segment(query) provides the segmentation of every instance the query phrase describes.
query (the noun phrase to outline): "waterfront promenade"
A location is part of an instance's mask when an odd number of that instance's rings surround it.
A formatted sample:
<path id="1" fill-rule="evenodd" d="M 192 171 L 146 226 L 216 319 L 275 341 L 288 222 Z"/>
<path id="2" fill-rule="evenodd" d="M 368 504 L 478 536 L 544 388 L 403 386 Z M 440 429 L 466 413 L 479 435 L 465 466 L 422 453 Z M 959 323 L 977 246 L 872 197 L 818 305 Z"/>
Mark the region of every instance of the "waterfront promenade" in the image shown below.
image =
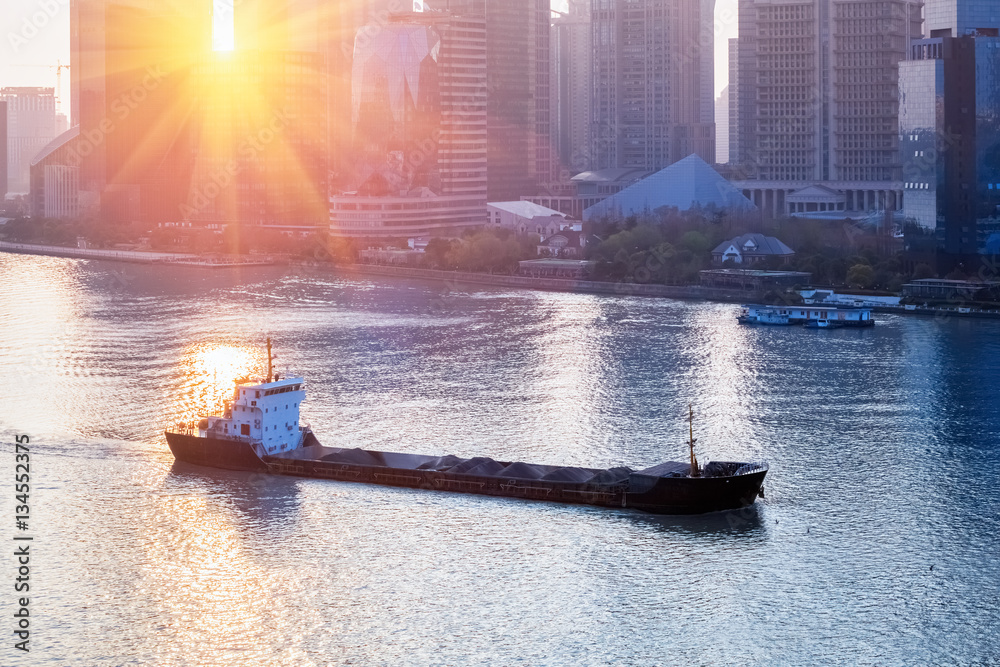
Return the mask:
<path id="1" fill-rule="evenodd" d="M 600 294 L 623 296 L 640 296 L 741 302 L 761 296 L 754 292 L 741 292 L 733 290 L 724 290 L 693 285 L 679 286 L 671 285 L 550 278 L 427 269 L 411 267 L 365 264 L 351 264 L 338 267 L 338 271 L 375 275 L 436 280 L 457 284 L 478 284 L 552 291 Z"/>
<path id="2" fill-rule="evenodd" d="M 93 259 L 148 264 L 170 264 L 188 266 L 213 268 L 268 265 L 276 263 L 272 257 L 263 257 L 250 259 L 244 258 L 205 256 L 196 254 L 143 251 L 112 250 L 89 248 L 80 248 L 7 242 L 0 242 L 0 251 L 13 253 L 84 259 Z"/>
<path id="3" fill-rule="evenodd" d="M 751 303 L 760 301 L 764 296 L 763 292 L 746 292 L 693 285 L 671 285 L 550 278 L 440 270 L 375 264 L 348 264 L 329 267 L 340 273 L 442 281 L 455 287 L 463 285 L 487 285 L 523 289 L 622 296 L 634 296 L 713 301 L 735 303 Z M 0 242 L 0 252 L 62 257 L 210 268 L 266 266 L 279 263 L 274 257 L 247 258 L 211 257 L 194 254 L 93 249 Z M 985 318 L 994 319 L 1000 318 L 1000 310 L 977 308 L 963 302 L 947 306 L 897 305 L 872 306 L 873 312 L 944 317 Z"/>
<path id="4" fill-rule="evenodd" d="M 684 286 L 562 279 L 425 269 L 410 267 L 364 264 L 351 264 L 337 268 L 341 272 L 443 281 L 454 285 L 477 284 L 539 290 L 626 296 L 638 296 L 701 300 L 736 303 L 753 303 L 761 300 L 764 294 L 760 292 L 725 290 L 694 285 Z M 944 317 L 988 318 L 993 319 L 1000 318 L 1000 310 L 977 308 L 964 303 L 945 306 L 902 305 L 883 305 L 869 306 L 873 312 Z"/>

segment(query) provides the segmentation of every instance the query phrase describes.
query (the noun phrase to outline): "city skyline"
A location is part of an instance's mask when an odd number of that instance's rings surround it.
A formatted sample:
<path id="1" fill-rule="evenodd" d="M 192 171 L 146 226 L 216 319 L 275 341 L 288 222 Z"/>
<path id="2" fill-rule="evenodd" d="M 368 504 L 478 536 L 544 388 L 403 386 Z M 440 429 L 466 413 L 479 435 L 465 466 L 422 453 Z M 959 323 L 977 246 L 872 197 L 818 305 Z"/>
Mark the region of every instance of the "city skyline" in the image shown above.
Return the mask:
<path id="1" fill-rule="evenodd" d="M 52 0 L 56 11 L 50 13 L 40 8 L 40 0 L 7 0 L 8 10 L 0 20 L 0 86 L 57 87 L 56 64 L 68 65 L 70 60 L 70 0 Z M 713 90 L 716 97 L 728 83 L 728 39 L 737 36 L 737 0 L 717 0 L 715 4 L 714 31 L 715 40 L 714 51 L 715 69 Z M 64 70 L 62 78 L 62 93 L 66 98 L 56 109 L 69 111 L 70 84 L 68 75 Z M 566 0 L 552 0 L 552 8 L 564 12 L 567 6 Z"/>

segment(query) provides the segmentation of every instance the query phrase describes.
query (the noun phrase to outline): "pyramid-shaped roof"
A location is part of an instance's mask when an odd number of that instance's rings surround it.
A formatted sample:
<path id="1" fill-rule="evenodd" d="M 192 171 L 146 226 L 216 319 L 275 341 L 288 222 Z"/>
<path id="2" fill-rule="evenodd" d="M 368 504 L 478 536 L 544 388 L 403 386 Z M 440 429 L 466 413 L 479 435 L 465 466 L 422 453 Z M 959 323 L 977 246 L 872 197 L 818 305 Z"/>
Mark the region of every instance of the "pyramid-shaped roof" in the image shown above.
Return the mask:
<path id="1" fill-rule="evenodd" d="M 625 188 L 618 193 L 584 210 L 584 220 L 592 220 L 604 217 L 621 217 L 653 211 L 661 207 L 672 207 L 684 211 L 694 208 L 723 209 L 740 211 L 753 210 L 757 208 L 741 192 L 695 153 Z"/>
<path id="2" fill-rule="evenodd" d="M 713 250 L 713 254 L 724 254 L 730 246 L 735 246 L 738 250 L 758 255 L 791 255 L 795 254 L 791 248 L 775 237 L 771 237 L 758 233 L 747 233 L 721 243 Z"/>

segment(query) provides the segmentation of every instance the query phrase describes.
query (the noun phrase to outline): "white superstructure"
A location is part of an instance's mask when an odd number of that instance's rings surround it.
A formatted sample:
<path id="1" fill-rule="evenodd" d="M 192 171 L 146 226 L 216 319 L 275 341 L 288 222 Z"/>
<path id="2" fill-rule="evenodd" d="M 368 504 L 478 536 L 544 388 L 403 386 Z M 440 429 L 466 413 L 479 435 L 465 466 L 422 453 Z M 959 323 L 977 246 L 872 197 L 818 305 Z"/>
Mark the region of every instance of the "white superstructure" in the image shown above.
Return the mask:
<path id="1" fill-rule="evenodd" d="M 199 423 L 199 436 L 203 437 L 244 440 L 261 446 L 265 455 L 271 455 L 297 448 L 302 442 L 304 430 L 299 423 L 300 405 L 305 398 L 303 377 L 292 377 L 258 384 L 237 384 L 232 401 L 226 403 L 223 416 L 210 416 Z"/>

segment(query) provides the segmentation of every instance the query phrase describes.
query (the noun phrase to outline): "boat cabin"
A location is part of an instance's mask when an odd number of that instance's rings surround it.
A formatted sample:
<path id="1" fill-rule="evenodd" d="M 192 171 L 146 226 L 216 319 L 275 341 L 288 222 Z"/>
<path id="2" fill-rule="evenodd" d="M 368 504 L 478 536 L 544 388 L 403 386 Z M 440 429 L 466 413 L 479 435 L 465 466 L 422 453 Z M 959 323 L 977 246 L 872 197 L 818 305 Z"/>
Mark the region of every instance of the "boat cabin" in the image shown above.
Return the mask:
<path id="1" fill-rule="evenodd" d="M 226 402 L 223 416 L 210 416 L 199 423 L 199 436 L 203 437 L 242 440 L 261 445 L 267 456 L 297 448 L 301 443 L 303 435 L 299 425 L 300 405 L 305 398 L 303 377 L 293 377 L 257 384 L 236 384 L 232 401 Z"/>

